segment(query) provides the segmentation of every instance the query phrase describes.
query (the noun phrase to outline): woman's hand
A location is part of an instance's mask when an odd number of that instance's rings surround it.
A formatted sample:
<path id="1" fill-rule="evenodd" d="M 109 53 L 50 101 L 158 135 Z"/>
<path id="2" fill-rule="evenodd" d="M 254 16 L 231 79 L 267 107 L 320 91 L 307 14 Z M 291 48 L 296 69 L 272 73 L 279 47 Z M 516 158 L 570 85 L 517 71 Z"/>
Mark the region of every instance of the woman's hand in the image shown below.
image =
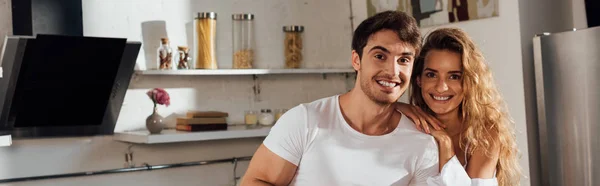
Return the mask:
<path id="1" fill-rule="evenodd" d="M 434 138 L 438 144 L 439 156 L 439 163 L 440 167 L 439 168 L 440 172 L 446 163 L 452 159 L 455 155 L 455 153 L 452 140 L 451 138 L 446 131 L 442 129 L 443 130 L 435 130 L 430 133 Z"/>
<path id="2" fill-rule="evenodd" d="M 440 129 L 447 127 L 444 125 L 438 120 L 433 116 L 425 112 L 420 108 L 419 107 L 404 103 L 399 102 L 395 102 L 395 110 L 404 114 L 415 123 L 417 129 L 428 134 L 431 133 L 430 128 L 431 127 L 432 127 L 436 130 L 442 130 Z"/>
<path id="3" fill-rule="evenodd" d="M 452 139 L 444 129 L 440 130 L 434 130 L 430 133 L 431 137 L 432 135 L 436 141 L 441 146 L 446 146 L 444 147 L 452 146 Z"/>

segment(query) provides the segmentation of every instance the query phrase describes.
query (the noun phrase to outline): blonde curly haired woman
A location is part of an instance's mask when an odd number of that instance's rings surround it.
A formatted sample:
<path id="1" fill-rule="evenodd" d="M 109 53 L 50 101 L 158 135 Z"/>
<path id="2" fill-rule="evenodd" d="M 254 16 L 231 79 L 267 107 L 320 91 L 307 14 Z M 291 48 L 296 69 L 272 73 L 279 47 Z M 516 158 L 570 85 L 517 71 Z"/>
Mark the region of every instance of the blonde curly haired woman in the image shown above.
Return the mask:
<path id="1" fill-rule="evenodd" d="M 517 148 L 512 124 L 503 100 L 494 83 L 491 71 L 485 62 L 483 55 L 464 31 L 454 28 L 442 28 L 434 31 L 425 38 L 423 47 L 419 57 L 415 62 L 411 79 L 410 104 L 397 104 L 397 110 L 407 115 L 415 121 L 418 129 L 432 135 L 438 143 L 440 155 L 440 171 L 443 176 L 446 166 L 461 164 L 471 179 L 472 185 L 497 185 L 508 186 L 519 185 L 520 168 L 517 162 Z M 434 128 L 432 131 L 429 125 Z"/>

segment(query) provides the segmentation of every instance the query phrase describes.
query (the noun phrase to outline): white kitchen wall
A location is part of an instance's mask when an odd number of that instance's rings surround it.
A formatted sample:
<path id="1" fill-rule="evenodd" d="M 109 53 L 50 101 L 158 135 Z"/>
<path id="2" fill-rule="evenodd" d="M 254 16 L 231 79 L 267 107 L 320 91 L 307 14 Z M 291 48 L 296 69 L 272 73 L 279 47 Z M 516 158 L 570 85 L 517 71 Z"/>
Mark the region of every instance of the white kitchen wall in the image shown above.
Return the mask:
<path id="1" fill-rule="evenodd" d="M 588 28 L 586 12 L 585 4 L 585 0 L 571 0 L 572 2 L 573 28 L 580 29 Z"/>
<path id="2" fill-rule="evenodd" d="M 482 51 L 491 68 L 496 82 L 508 106 L 511 115 L 516 125 L 517 137 L 517 144 L 521 154 L 521 157 L 519 162 L 523 170 L 523 177 L 521 180 L 521 185 L 529 185 L 529 174 L 527 128 L 524 100 L 521 49 L 521 40 L 519 20 L 519 0 L 499 0 L 499 17 L 483 19 L 443 25 L 420 29 L 424 35 L 436 28 L 445 27 L 458 27 L 464 29 L 475 42 Z M 356 19 L 354 25 L 355 27 L 366 17 L 366 8 L 363 0 L 352 0 L 353 4 L 353 10 Z"/>
<path id="3" fill-rule="evenodd" d="M 257 68 L 283 68 L 284 63 L 283 50 L 283 25 L 297 24 L 305 26 L 304 40 L 305 49 L 304 68 L 351 68 L 350 55 L 351 31 L 348 0 L 321 1 L 317 0 L 254 1 L 250 0 L 222 0 L 218 1 L 210 0 L 87 0 L 83 2 L 84 33 L 86 36 L 121 37 L 134 41 L 143 41 L 144 45 L 137 62 L 139 70 L 156 68 L 156 50 L 161 37 L 169 37 L 173 46 L 186 45 L 192 41 L 191 24 L 195 12 L 212 11 L 217 13 L 217 55 L 219 68 L 231 68 L 232 64 L 231 13 L 247 12 L 255 14 L 256 44 L 257 51 L 255 64 Z M 346 79 L 344 75 L 329 75 L 326 80 L 320 75 L 280 75 L 276 76 L 259 76 L 261 94 L 258 101 L 254 97 L 252 88 L 254 84 L 252 76 L 189 77 L 175 76 L 137 76 L 130 88 L 115 131 L 134 130 L 144 127 L 145 116 L 149 115 L 152 109 L 151 103 L 144 93 L 151 87 L 164 87 L 171 93 L 173 104 L 167 108 L 160 108 L 160 113 L 164 116 L 169 116 L 169 122 L 173 124 L 175 116 L 183 114 L 190 109 L 225 111 L 231 113 L 229 123 L 243 123 L 244 110 L 268 108 L 289 108 L 301 103 L 327 96 L 342 93 L 347 90 Z M 153 23 L 162 22 L 148 27 L 149 22 Z M 336 11 L 330 11 L 331 7 L 336 7 Z M 316 19 L 317 14 L 323 18 Z"/>
<path id="4" fill-rule="evenodd" d="M 154 59 L 146 59 L 154 56 L 160 37 L 169 36 L 172 46 L 191 44 L 191 23 L 194 12 L 213 11 L 218 13 L 218 63 L 221 68 L 231 68 L 231 12 L 249 12 L 255 14 L 257 54 L 256 61 L 257 68 L 282 68 L 284 63 L 283 56 L 283 25 L 296 24 L 304 25 L 305 68 L 351 68 L 350 57 L 351 28 L 350 23 L 350 8 L 347 0 L 332 0 L 328 1 L 310 0 L 261 1 L 247 0 L 84 0 L 83 4 L 84 36 L 120 37 L 145 43 L 138 59 L 137 69 L 155 68 Z M 243 111 L 251 109 L 256 110 L 264 108 L 290 108 L 298 104 L 345 92 L 352 86 L 353 78 L 338 74 L 319 75 L 288 75 L 258 76 L 261 92 L 258 98 L 253 95 L 253 76 L 135 76 L 130 84 L 115 131 L 144 129 L 144 119 L 152 112 L 152 104 L 144 92 L 155 87 L 165 88 L 171 94 L 171 107 L 159 107 L 159 112 L 172 124 L 175 117 L 182 115 L 188 110 L 217 110 L 230 112 L 229 123 L 243 123 Z M 15 140 L 13 147 L 0 148 L 0 179 L 118 168 L 122 167 L 127 144 L 113 141 L 109 135 L 96 137 Z M 141 172 L 3 184 L 12 186 L 33 185 L 204 185 L 210 186 L 231 184 L 232 179 L 232 164 L 225 163 L 213 165 Z M 262 141 L 262 137 L 247 139 L 150 145 L 135 145 L 133 149 L 135 162 L 139 166 L 143 161 L 153 165 L 247 156 L 251 156 Z M 9 31 L 12 26 L 1 16 L 0 33 Z M 238 169 L 238 174 L 244 174 L 248 162 L 242 162 Z M 11 0 L 0 0 L 1 4 Z M 318 20 L 314 15 L 323 16 Z"/>
<path id="5" fill-rule="evenodd" d="M 7 35 L 11 35 L 12 33 L 12 26 L 11 1 L 9 0 L 0 0 L 0 40 L 2 44 L 4 41 L 4 36 Z M 0 51 L 2 51 L 3 47 L 4 46 L 0 45 Z"/>
<path id="6" fill-rule="evenodd" d="M 283 68 L 284 63 L 283 50 L 283 36 L 282 25 L 304 25 L 306 30 L 304 34 L 305 54 L 305 68 L 350 68 L 349 56 L 351 30 L 350 29 L 350 16 L 348 0 L 332 0 L 328 1 L 308 0 L 281 0 L 277 1 L 263 0 L 147 0 L 85 0 L 83 4 L 84 34 L 90 36 L 126 37 L 131 40 L 141 41 L 146 39 L 144 48 L 138 61 L 139 69 L 156 68 L 154 56 L 161 37 L 170 37 L 173 46 L 180 45 L 192 45 L 192 34 L 191 29 L 193 18 L 197 12 L 213 11 L 217 13 L 217 54 L 219 68 L 232 68 L 231 13 L 255 13 L 256 45 L 257 50 L 256 58 L 256 68 Z M 160 24 L 153 24 L 152 30 L 141 25 L 153 21 L 162 21 L 166 22 L 166 28 L 161 28 Z"/>

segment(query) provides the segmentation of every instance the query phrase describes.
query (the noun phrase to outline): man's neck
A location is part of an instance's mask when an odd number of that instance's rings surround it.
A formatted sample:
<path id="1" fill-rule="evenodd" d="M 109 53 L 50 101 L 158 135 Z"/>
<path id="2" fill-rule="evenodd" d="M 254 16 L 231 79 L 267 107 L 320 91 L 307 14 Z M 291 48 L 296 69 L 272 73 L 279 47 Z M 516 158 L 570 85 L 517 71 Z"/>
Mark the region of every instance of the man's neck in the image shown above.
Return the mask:
<path id="1" fill-rule="evenodd" d="M 359 132 L 369 135 L 380 135 L 388 133 L 396 128 L 397 122 L 390 122 L 390 120 L 395 113 L 395 111 L 392 104 L 386 105 L 381 105 L 374 102 L 359 90 L 353 89 L 353 90 L 339 97 L 339 102 L 342 114 L 350 126 Z"/>

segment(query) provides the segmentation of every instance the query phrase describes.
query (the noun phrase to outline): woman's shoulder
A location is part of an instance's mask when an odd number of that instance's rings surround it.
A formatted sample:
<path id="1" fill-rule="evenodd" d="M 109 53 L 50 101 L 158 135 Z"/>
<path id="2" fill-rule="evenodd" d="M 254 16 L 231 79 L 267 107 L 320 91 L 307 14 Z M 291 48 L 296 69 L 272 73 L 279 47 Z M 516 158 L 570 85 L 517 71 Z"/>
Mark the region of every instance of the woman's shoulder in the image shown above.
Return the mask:
<path id="1" fill-rule="evenodd" d="M 471 145 L 465 147 L 471 148 L 473 149 L 466 149 L 465 151 L 470 154 L 467 164 L 466 168 L 468 173 L 470 177 L 475 178 L 491 178 L 495 177 L 496 172 L 496 168 L 499 161 L 500 147 L 498 143 L 490 142 L 490 145 L 480 145 L 474 149 Z"/>

